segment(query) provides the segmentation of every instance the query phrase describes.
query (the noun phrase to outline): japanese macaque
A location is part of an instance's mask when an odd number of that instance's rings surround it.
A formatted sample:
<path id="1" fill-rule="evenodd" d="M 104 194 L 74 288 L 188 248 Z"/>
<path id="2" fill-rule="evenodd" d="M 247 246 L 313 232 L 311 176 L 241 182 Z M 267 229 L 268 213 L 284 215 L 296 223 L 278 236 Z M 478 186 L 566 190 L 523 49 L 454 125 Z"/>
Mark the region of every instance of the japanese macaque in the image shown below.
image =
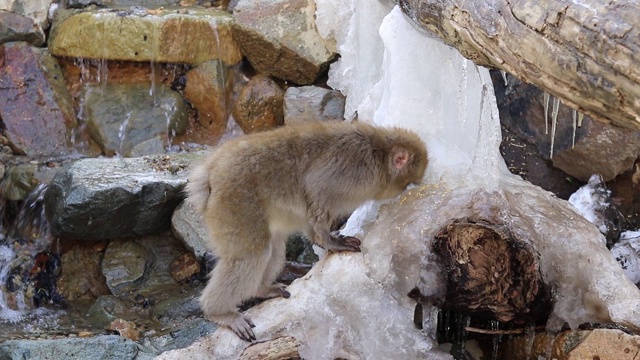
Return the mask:
<path id="1" fill-rule="evenodd" d="M 380 128 L 357 122 L 350 123 L 337 121 L 285 126 L 271 131 L 253 134 L 232 140 L 219 146 L 208 158 L 191 173 L 187 187 L 189 201 L 203 214 L 210 239 L 210 246 L 219 259 L 199 300 L 204 313 L 211 321 L 229 328 L 246 341 L 256 340 L 252 321 L 236 309 L 242 301 L 254 297 L 265 299 L 290 296 L 283 285 L 273 284 L 285 264 L 285 246 L 288 235 L 302 231 L 314 242 L 330 252 L 360 252 L 360 240 L 353 237 L 332 235 L 330 229 L 335 220 L 349 214 L 366 201 L 396 198 L 409 184 L 421 182 L 428 160 L 425 145 L 415 133 L 400 128 Z"/>

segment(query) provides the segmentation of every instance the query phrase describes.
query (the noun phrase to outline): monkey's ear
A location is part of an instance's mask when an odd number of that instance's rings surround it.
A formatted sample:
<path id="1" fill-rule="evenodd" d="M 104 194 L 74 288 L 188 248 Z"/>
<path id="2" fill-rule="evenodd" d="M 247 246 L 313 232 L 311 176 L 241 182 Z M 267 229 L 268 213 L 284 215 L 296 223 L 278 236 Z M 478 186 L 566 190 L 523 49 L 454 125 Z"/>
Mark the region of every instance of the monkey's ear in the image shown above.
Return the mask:
<path id="1" fill-rule="evenodd" d="M 407 166 L 408 161 L 409 163 L 410 157 L 409 152 L 405 149 L 398 148 L 394 150 L 392 157 L 392 165 L 396 170 L 400 170 Z"/>

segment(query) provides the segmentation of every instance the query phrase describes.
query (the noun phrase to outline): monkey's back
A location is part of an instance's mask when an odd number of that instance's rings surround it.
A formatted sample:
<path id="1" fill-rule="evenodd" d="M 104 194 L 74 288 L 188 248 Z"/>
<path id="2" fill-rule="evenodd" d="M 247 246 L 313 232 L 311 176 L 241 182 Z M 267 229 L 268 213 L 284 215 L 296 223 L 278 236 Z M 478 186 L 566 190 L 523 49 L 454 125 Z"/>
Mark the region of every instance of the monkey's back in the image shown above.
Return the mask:
<path id="1" fill-rule="evenodd" d="M 361 123 L 351 123 L 334 121 L 285 126 L 271 131 L 248 135 L 228 142 L 217 147 L 204 163 L 194 170 L 187 188 L 193 203 L 200 203 L 217 252 L 248 251 L 248 247 L 229 247 L 229 238 L 249 237 L 255 240 L 249 247 L 261 245 L 260 240 L 268 241 L 269 233 L 277 227 L 282 227 L 282 231 L 301 229 L 307 225 L 308 207 L 311 200 L 321 208 L 330 204 L 339 212 L 348 213 L 364 201 L 371 199 L 371 189 L 388 180 L 386 169 L 389 147 L 395 146 L 393 137 L 401 137 L 404 142 L 409 135 L 418 147 L 425 147 L 416 136 L 397 129 L 385 130 Z"/>

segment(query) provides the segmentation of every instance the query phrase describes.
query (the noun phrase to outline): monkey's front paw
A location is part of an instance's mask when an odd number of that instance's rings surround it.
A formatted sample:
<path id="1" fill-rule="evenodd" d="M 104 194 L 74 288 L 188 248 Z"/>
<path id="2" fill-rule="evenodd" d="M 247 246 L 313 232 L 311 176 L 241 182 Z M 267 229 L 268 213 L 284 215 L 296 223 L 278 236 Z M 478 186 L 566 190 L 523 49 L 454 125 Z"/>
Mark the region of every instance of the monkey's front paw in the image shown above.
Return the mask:
<path id="1" fill-rule="evenodd" d="M 278 297 L 289 298 L 291 293 L 285 290 L 286 285 L 282 284 L 275 284 L 270 286 L 265 286 L 260 289 L 255 297 L 262 299 L 269 299 Z"/>
<path id="2" fill-rule="evenodd" d="M 249 342 L 256 340 L 256 338 L 252 328 L 256 327 L 255 326 L 249 317 L 243 315 L 239 315 L 229 326 L 229 328 L 242 339 Z"/>
<path id="3" fill-rule="evenodd" d="M 332 237 L 332 243 L 328 246 L 327 250 L 333 252 L 342 252 L 346 251 L 355 252 L 361 252 L 360 246 L 362 242 L 357 238 L 350 236 L 339 235 L 337 238 Z"/>

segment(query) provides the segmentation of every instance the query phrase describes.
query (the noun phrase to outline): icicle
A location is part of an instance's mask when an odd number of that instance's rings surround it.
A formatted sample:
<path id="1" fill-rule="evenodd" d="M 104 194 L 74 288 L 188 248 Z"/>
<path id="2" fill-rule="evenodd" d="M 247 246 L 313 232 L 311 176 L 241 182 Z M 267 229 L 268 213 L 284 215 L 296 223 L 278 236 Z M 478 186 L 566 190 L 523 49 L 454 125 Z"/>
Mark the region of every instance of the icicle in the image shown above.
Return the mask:
<path id="1" fill-rule="evenodd" d="M 555 98 L 553 99 L 552 118 L 552 129 L 551 140 L 550 159 L 554 158 L 553 157 L 553 154 L 555 135 L 557 124 L 557 117 L 559 109 L 560 102 L 559 98 Z"/>
<path id="2" fill-rule="evenodd" d="M 545 92 L 543 94 L 544 109 L 545 127 L 545 134 L 548 134 L 548 114 L 549 100 L 550 96 L 549 93 Z"/>
<path id="3" fill-rule="evenodd" d="M 582 113 L 578 113 L 578 127 L 581 127 L 582 125 L 583 117 L 584 119 L 584 114 Z"/>
<path id="4" fill-rule="evenodd" d="M 531 358 L 531 356 L 535 339 L 535 324 L 529 324 L 525 326 L 524 336 L 525 338 L 525 358 L 527 359 Z"/>
<path id="5" fill-rule="evenodd" d="M 498 359 L 498 355 L 499 345 L 502 337 L 503 336 L 495 334 L 497 335 L 492 335 L 491 340 L 492 338 L 492 351 L 491 358 L 492 360 L 497 359 Z M 499 330 L 499 322 L 495 320 L 491 320 L 490 323 L 491 330 Z"/>
<path id="6" fill-rule="evenodd" d="M 577 125 L 577 110 L 574 109 L 572 115 L 573 132 L 572 141 L 572 148 L 576 147 L 575 146 L 576 129 Z"/>
<path id="7" fill-rule="evenodd" d="M 509 85 L 508 84 L 507 74 L 506 72 L 501 70 L 501 72 L 500 70 L 505 86 Z"/>

